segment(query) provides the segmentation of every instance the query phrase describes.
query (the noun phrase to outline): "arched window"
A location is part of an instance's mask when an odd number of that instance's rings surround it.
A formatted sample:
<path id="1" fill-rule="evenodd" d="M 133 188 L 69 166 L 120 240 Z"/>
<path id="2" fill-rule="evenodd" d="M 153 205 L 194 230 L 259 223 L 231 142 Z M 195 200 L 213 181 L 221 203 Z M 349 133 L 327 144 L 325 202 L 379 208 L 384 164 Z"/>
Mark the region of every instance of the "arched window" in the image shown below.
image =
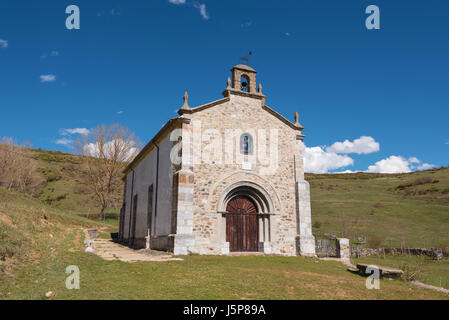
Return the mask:
<path id="1" fill-rule="evenodd" d="M 241 154 L 248 155 L 252 154 L 253 152 L 253 143 L 252 136 L 246 133 L 244 134 L 242 134 L 240 138 L 240 150 Z"/>
<path id="2" fill-rule="evenodd" d="M 245 75 L 242 75 L 241 79 L 240 83 L 241 81 L 241 91 L 245 92 L 249 92 L 249 86 L 250 80 L 249 82 L 249 77 Z"/>

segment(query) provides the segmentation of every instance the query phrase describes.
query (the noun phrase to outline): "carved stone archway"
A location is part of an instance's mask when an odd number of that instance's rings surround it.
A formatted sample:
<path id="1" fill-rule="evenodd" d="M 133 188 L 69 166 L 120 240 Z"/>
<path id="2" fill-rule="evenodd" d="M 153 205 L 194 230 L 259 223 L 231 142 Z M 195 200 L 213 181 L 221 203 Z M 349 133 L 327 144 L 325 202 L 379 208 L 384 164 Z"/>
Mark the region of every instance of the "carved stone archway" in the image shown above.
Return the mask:
<path id="1" fill-rule="evenodd" d="M 226 225 L 227 221 L 226 216 L 227 215 L 226 208 L 230 201 L 240 196 L 250 198 L 257 208 L 259 239 L 259 252 L 271 253 L 271 221 L 270 216 L 274 215 L 274 207 L 273 202 L 268 192 L 264 188 L 253 182 L 249 181 L 239 181 L 227 187 L 223 192 L 218 204 L 218 212 L 222 214 L 220 221 L 220 238 L 222 243 L 228 246 L 230 245 L 226 241 Z"/>

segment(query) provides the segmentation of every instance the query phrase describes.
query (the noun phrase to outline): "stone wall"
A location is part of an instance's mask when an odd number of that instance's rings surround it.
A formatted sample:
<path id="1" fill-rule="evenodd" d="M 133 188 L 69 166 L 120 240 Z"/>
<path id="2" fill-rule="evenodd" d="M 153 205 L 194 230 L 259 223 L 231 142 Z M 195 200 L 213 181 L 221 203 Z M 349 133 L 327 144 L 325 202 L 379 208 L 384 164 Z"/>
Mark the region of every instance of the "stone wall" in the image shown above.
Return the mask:
<path id="1" fill-rule="evenodd" d="M 429 248 L 431 249 L 423 248 L 379 248 L 375 249 L 371 248 L 361 248 L 351 247 L 351 256 L 356 257 L 376 256 L 387 255 L 410 255 L 423 256 L 436 257 L 439 253 L 443 254 L 443 250 L 435 248 Z"/>
<path id="2" fill-rule="evenodd" d="M 254 158 L 248 157 L 243 160 L 252 165 L 244 167 L 242 163 L 226 163 L 226 148 L 211 153 L 217 158 L 200 163 L 194 162 L 193 168 L 194 176 L 194 220 L 195 252 L 200 253 L 221 254 L 226 252 L 225 235 L 225 222 L 219 211 L 220 202 L 230 186 L 236 183 L 243 181 L 257 185 L 268 194 L 272 205 L 269 225 L 269 234 L 265 240 L 272 253 L 276 254 L 291 255 L 296 255 L 297 218 L 296 207 L 295 165 L 294 154 L 301 155 L 301 149 L 297 139 L 297 131 L 293 129 L 268 112 L 263 109 L 261 99 L 239 95 L 229 94 L 229 100 L 219 105 L 189 115 L 194 134 L 202 133 L 202 137 L 208 139 L 217 139 L 226 137 L 226 130 L 241 129 L 241 133 L 250 133 L 256 141 L 258 134 L 257 129 L 266 129 L 266 139 L 254 142 L 266 144 L 268 154 L 270 147 L 270 129 L 277 129 L 279 151 L 277 155 L 277 166 L 273 172 L 269 172 L 270 167 L 275 163 L 257 163 Z M 205 148 L 210 148 L 210 143 L 201 143 L 202 154 L 211 152 Z M 240 135 L 235 136 L 233 152 L 238 149 L 238 139 Z M 201 127 L 194 125 L 200 123 Z"/>

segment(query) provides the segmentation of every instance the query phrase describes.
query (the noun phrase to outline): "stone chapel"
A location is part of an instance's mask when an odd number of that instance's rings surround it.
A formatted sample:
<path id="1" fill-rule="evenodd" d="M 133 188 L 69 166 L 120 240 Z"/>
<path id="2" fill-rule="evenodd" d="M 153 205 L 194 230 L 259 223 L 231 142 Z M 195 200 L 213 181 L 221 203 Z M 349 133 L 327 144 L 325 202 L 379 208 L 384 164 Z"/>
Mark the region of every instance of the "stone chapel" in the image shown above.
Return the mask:
<path id="1" fill-rule="evenodd" d="M 308 182 L 304 180 L 302 141 L 304 137 L 296 112 L 295 122 L 291 122 L 268 106 L 260 84 L 256 82 L 257 72 L 249 66 L 240 64 L 231 69 L 232 79 L 228 78 L 222 99 L 192 108 L 188 105 L 187 92 L 184 97 L 184 105 L 178 110 L 178 116 L 169 120 L 128 166 L 124 172 L 124 200 L 120 215 L 119 241 L 130 246 L 170 251 L 177 255 L 198 254 L 227 255 L 236 252 L 256 252 L 268 254 L 315 256 L 315 240 L 312 234 L 311 219 L 310 190 Z"/>

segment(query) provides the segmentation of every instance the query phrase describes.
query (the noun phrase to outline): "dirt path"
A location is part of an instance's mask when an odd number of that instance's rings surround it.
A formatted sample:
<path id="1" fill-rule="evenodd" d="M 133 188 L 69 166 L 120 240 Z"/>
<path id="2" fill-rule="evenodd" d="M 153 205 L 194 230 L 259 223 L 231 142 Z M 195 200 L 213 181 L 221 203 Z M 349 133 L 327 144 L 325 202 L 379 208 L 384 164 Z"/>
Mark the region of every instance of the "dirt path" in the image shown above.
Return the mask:
<path id="1" fill-rule="evenodd" d="M 408 282 L 414 285 L 419 287 L 433 290 L 445 293 L 449 295 L 449 290 L 441 287 L 431 286 L 433 285 L 428 285 L 418 281 L 411 281 L 413 282 Z"/>
<path id="2" fill-rule="evenodd" d="M 151 250 L 136 250 L 126 247 L 107 239 L 98 239 L 98 238 L 94 240 L 92 247 L 97 255 L 106 260 L 118 260 L 126 262 L 133 262 L 146 261 L 153 262 L 176 261 L 181 261 L 184 259 L 178 258 L 173 258 L 171 254 L 164 252 L 157 251 Z M 88 230 L 84 230 L 85 235 L 85 239 L 89 239 L 87 231 Z"/>

